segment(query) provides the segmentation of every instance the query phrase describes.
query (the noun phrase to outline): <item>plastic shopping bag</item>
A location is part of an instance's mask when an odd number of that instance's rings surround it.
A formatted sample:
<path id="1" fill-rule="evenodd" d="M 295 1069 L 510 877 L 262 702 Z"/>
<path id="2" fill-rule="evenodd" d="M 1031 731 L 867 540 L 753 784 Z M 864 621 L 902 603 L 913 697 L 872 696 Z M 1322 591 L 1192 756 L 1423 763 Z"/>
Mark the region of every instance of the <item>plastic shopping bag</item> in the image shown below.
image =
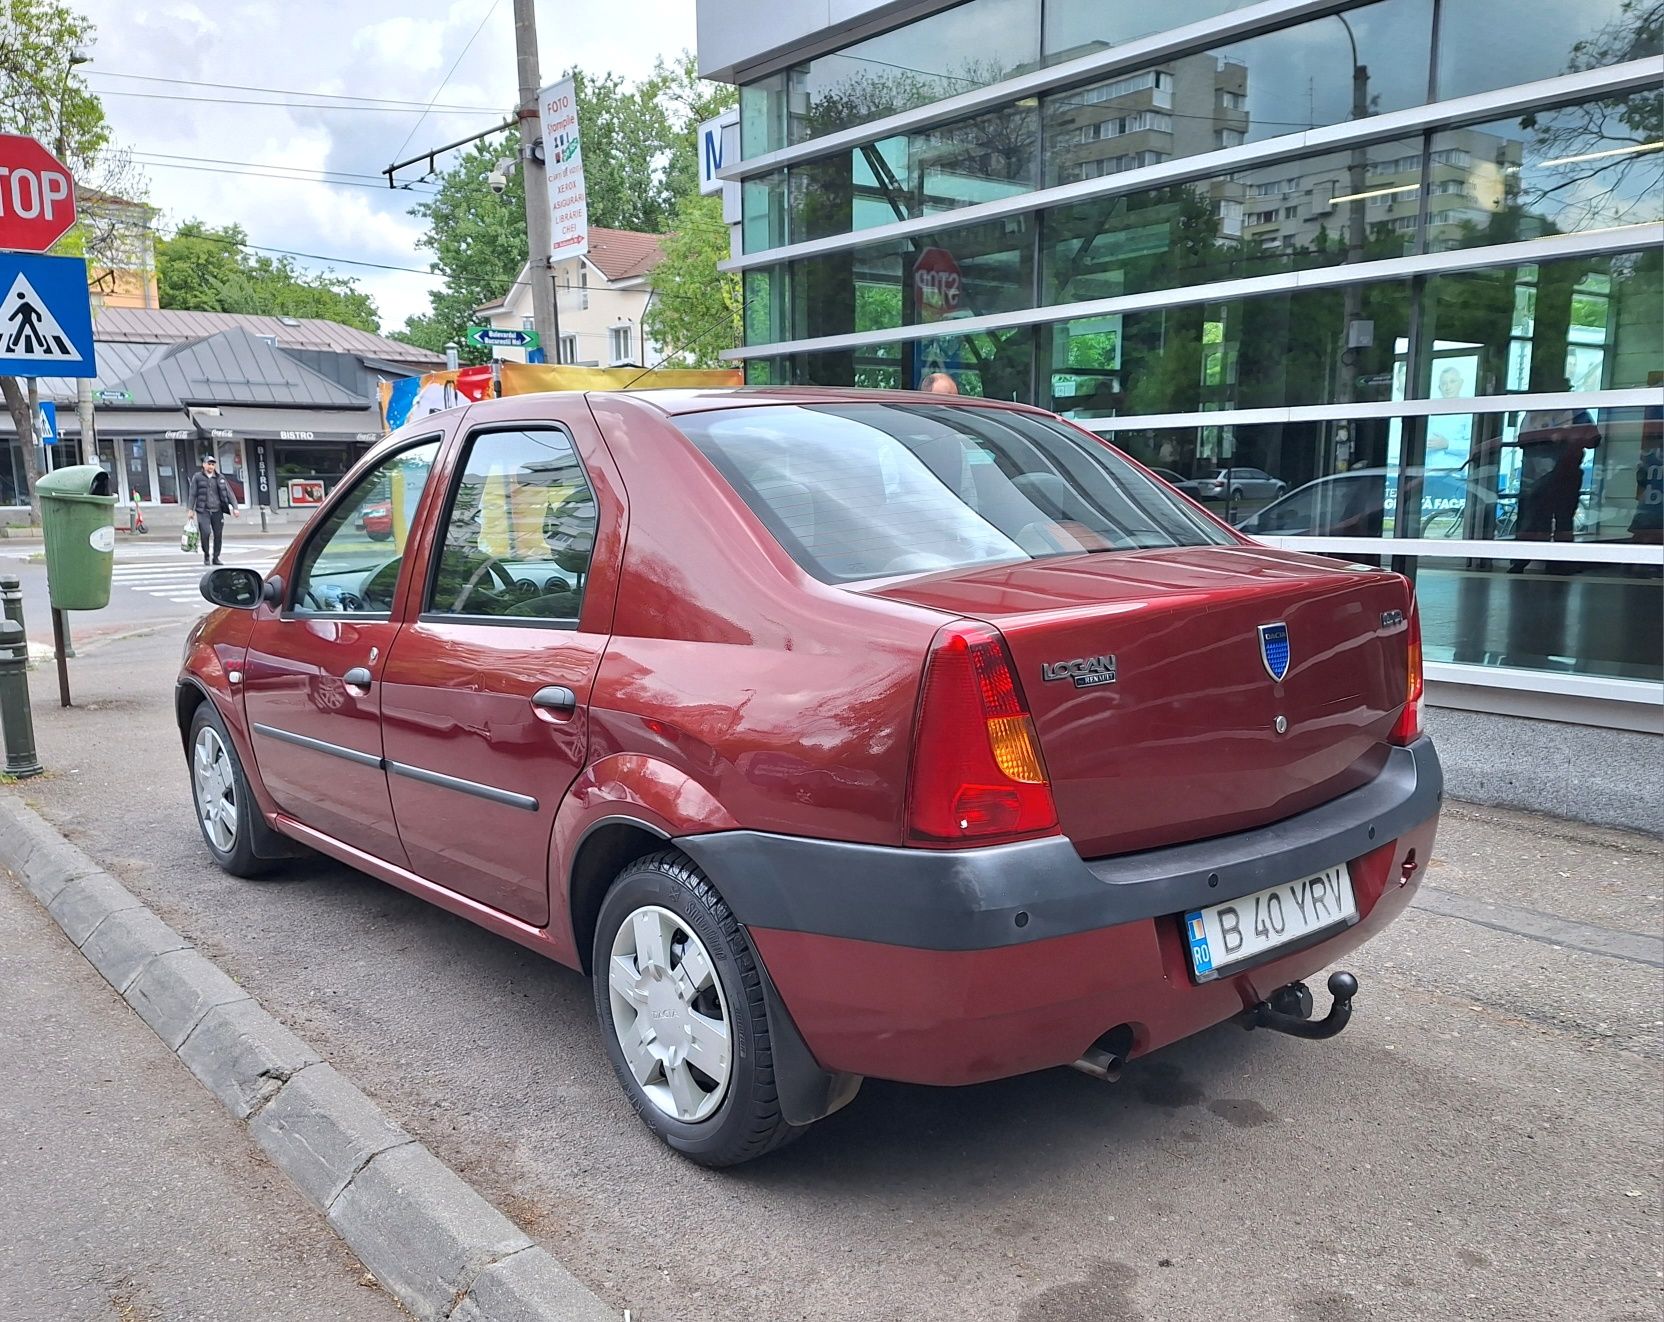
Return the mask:
<path id="1" fill-rule="evenodd" d="M 194 553 L 199 547 L 199 532 L 195 519 L 191 518 L 186 523 L 181 533 L 180 544 L 181 551 L 187 553 Z"/>

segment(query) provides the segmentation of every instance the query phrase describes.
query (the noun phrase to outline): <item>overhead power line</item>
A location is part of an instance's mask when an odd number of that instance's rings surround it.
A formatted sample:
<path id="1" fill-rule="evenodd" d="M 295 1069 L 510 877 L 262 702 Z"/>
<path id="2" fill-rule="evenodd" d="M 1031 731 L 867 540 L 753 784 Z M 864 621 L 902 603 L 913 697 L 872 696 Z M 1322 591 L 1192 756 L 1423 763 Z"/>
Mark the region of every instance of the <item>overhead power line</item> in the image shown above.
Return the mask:
<path id="1" fill-rule="evenodd" d="M 376 105 L 399 106 L 414 110 L 431 109 L 445 112 L 500 113 L 499 109 L 491 107 L 448 104 L 429 104 L 415 100 L 315 92 L 293 88 L 277 88 L 164 77 L 160 76 L 118 73 L 105 70 L 93 70 L 94 76 L 161 83 L 171 85 L 254 92 L 269 94 L 354 102 Z"/>
<path id="2" fill-rule="evenodd" d="M 328 186 L 370 188 L 385 192 L 387 187 L 384 181 L 372 183 L 350 178 L 334 178 L 272 172 L 259 169 L 239 168 L 233 165 L 197 165 L 179 161 L 151 160 L 135 154 L 134 160 L 146 169 L 165 169 L 267 179 L 286 182 L 310 183 Z M 420 191 L 425 193 L 436 191 L 417 185 L 399 185 L 401 191 Z"/>
<path id="3" fill-rule="evenodd" d="M 428 112 L 432 110 L 450 79 L 500 4 L 500 0 L 494 0 L 480 22 L 453 62 L 427 106 L 413 125 L 395 155 L 402 153 L 409 143 Z"/>
<path id="4" fill-rule="evenodd" d="M 337 104 L 272 100 L 253 100 L 231 97 L 188 96 L 175 94 L 100 89 L 97 94 L 101 97 L 114 96 L 142 99 L 156 99 L 177 102 L 234 105 L 249 107 L 268 107 L 325 111 L 354 111 L 368 113 L 404 113 L 425 117 L 432 107 Z M 503 112 L 494 110 L 444 111 L 444 113 L 486 114 L 497 115 Z"/>
<path id="5" fill-rule="evenodd" d="M 269 162 L 216 158 L 147 151 L 134 151 L 133 158 L 141 164 L 161 168 L 185 168 L 202 169 L 212 165 L 228 167 L 222 172 L 229 174 L 257 174 L 303 182 L 332 183 L 363 183 L 385 186 L 381 175 L 320 167 L 298 167 Z M 421 192 L 437 191 L 434 186 L 420 185 Z M 418 185 L 404 185 L 404 189 L 416 189 Z"/>

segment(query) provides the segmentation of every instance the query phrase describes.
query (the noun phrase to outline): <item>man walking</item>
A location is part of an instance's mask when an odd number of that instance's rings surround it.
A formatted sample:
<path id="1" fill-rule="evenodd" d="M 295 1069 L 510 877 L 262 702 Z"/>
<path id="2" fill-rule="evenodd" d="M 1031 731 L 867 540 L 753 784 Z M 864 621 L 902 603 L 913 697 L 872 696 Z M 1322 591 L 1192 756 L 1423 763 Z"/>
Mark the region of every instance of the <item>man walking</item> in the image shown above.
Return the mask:
<path id="1" fill-rule="evenodd" d="M 228 483 L 219 472 L 216 456 L 209 454 L 202 457 L 201 470 L 192 475 L 186 500 L 194 514 L 199 532 L 199 542 L 205 564 L 220 565 L 225 514 L 228 510 L 235 518 L 239 513 L 234 495 Z"/>

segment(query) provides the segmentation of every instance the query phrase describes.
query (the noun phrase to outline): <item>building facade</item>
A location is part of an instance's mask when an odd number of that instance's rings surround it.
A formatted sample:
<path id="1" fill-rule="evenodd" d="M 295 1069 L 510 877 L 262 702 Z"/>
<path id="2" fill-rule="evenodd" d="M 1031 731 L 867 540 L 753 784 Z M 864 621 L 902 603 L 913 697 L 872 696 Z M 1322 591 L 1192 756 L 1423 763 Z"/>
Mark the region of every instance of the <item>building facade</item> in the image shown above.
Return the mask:
<path id="1" fill-rule="evenodd" d="M 651 277 L 663 254 L 659 236 L 597 227 L 590 230 L 590 250 L 585 256 L 556 262 L 554 269 L 561 340 L 559 358 L 544 345 L 545 361 L 600 367 L 655 365 L 664 354 L 647 334 L 642 321 L 653 299 Z M 501 299 L 474 309 L 479 322 L 498 329 L 534 330 L 531 291 L 525 267 Z M 500 347 L 492 352 L 495 358 L 527 361 L 526 350 Z"/>
<path id="2" fill-rule="evenodd" d="M 1657 0 L 1178 0 L 1155 6 L 1123 0 L 794 0 L 699 0 L 700 69 L 740 88 L 742 160 L 723 175 L 741 182 L 742 219 L 729 268 L 744 272 L 747 380 L 908 387 L 946 371 L 962 391 L 1051 407 L 1182 480 L 1248 467 L 1273 476 L 1280 497 L 1226 489 L 1216 512 L 1270 542 L 1392 565 L 1418 580 L 1429 675 L 1440 703 L 1656 733 L 1664 694 L 1663 548 L 1664 399 L 1664 4 Z"/>
<path id="3" fill-rule="evenodd" d="M 91 454 L 111 473 L 111 488 L 124 506 L 142 506 L 153 523 L 170 524 L 169 510 L 182 520 L 181 495 L 202 454 L 213 451 L 242 501 L 265 508 L 280 523 L 303 517 L 382 433 L 377 389 L 379 382 L 444 369 L 444 359 L 437 354 L 336 323 L 314 319 L 158 309 L 106 304 L 95 321 L 97 377 L 92 380 L 94 439 Z M 77 415 L 77 381 L 50 377 L 38 381 L 39 398 L 55 402 L 59 438 L 38 452 L 42 471 L 82 462 L 84 453 Z M 9 414 L 0 410 L 0 522 L 27 522 L 29 497 L 23 453 Z"/>

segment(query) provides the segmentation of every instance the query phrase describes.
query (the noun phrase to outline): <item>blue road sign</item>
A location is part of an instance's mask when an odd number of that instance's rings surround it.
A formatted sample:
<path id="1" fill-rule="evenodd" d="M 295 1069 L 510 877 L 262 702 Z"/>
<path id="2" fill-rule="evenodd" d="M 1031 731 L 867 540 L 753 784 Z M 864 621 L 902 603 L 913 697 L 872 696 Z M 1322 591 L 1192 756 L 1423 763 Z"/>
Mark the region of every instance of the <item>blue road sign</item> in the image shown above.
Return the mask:
<path id="1" fill-rule="evenodd" d="M 86 265 L 83 259 L 0 252 L 0 375 L 28 377 L 93 377 L 96 371 Z"/>
<path id="2" fill-rule="evenodd" d="M 57 424 L 56 404 L 51 401 L 42 401 L 37 404 L 37 418 L 36 429 L 41 444 L 49 446 L 57 444 L 59 438 Z"/>

